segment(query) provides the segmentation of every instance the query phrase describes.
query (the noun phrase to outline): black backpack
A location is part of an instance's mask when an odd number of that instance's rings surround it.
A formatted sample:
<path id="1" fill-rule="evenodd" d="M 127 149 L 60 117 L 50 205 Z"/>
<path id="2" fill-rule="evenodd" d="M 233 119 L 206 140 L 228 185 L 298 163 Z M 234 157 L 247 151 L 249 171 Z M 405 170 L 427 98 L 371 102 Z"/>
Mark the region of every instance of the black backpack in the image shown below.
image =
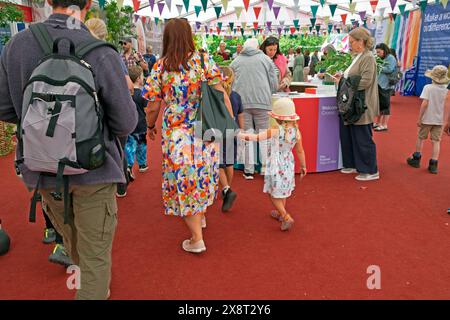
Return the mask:
<path id="1" fill-rule="evenodd" d="M 357 89 L 362 76 L 356 75 L 355 76 L 351 76 L 346 79 L 343 76 L 340 80 L 338 87 L 337 102 L 339 113 L 344 122 L 351 124 L 355 123 L 359 120 L 366 110 L 367 106 L 365 104 L 365 91 Z"/>
<path id="2" fill-rule="evenodd" d="M 399 66 L 397 65 L 395 69 L 392 73 L 388 75 L 389 84 L 390 86 L 394 86 L 403 78 L 403 74 L 400 70 Z"/>

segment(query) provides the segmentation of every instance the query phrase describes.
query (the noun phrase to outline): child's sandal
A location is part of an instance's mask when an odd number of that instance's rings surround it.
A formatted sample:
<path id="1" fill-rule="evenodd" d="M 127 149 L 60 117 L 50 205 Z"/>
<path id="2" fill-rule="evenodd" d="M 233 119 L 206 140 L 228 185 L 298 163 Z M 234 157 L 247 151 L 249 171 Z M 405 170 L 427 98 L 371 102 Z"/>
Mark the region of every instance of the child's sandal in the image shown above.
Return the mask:
<path id="1" fill-rule="evenodd" d="M 282 221 L 283 221 L 281 214 L 278 214 L 280 213 L 276 210 L 272 210 L 270 214 L 272 218 L 273 218 L 281 222 Z"/>
<path id="2" fill-rule="evenodd" d="M 293 218 L 288 214 L 287 214 L 282 218 L 281 229 L 282 231 L 286 231 L 289 230 L 293 226 L 294 222 Z"/>

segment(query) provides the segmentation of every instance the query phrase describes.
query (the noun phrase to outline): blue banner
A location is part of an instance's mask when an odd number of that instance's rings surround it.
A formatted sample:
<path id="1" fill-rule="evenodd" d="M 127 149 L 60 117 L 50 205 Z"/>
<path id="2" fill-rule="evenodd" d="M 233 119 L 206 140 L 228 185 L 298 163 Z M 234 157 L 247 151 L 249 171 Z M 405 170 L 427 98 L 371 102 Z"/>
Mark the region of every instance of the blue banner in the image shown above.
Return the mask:
<path id="1" fill-rule="evenodd" d="M 419 59 L 418 64 L 418 70 L 416 82 L 416 95 L 420 96 L 424 86 L 427 84 L 431 83 L 431 79 L 424 76 L 426 70 L 431 69 L 436 65 L 442 65 L 450 67 L 450 5 L 445 10 L 441 4 L 432 5 L 428 5 L 422 18 L 422 25 L 420 45 L 418 55 Z"/>

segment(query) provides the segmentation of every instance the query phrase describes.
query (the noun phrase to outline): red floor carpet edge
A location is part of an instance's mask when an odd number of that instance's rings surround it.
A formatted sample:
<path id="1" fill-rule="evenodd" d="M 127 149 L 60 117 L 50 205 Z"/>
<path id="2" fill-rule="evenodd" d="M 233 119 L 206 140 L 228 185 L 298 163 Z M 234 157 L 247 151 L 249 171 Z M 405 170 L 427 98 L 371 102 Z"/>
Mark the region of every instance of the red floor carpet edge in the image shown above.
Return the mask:
<path id="1" fill-rule="evenodd" d="M 279 230 L 279 225 L 269 215 L 271 208 L 269 199 L 262 193 L 263 179 L 259 176 L 253 181 L 245 181 L 238 170 L 232 187 L 239 195 L 232 211 L 226 214 L 220 212 L 221 200 L 217 201 L 208 211 L 205 238 L 207 251 L 200 255 L 188 254 L 181 249 L 181 242 L 190 236 L 181 219 L 164 216 L 161 199 L 161 153 L 159 140 L 149 143 L 149 170 L 145 173 L 136 173 L 137 179 L 130 187 L 127 197 L 119 200 L 119 223 L 114 244 L 113 257 L 112 299 L 450 299 L 450 216 L 445 212 L 450 205 L 450 136 L 443 137 L 438 175 L 428 174 L 426 167 L 431 151 L 430 142 L 426 143 L 422 168 L 416 169 L 407 166 L 405 160 L 414 150 L 416 135 L 416 123 L 420 102 L 419 98 L 397 96 L 392 99 L 392 116 L 389 131 L 374 133 L 381 179 L 374 182 L 357 182 L 352 176 L 333 172 L 308 175 L 301 183 L 298 179 L 294 196 L 288 200 L 288 208 L 296 221 L 292 230 L 284 233 Z M 67 289 L 65 268 L 47 262 L 52 247 L 41 243 L 45 221 L 39 216 L 36 224 L 28 224 L 29 193 L 13 172 L 13 155 L 0 158 L 0 217 L 12 240 L 11 252 L 0 258 L 0 299 L 72 299 L 75 293 Z M 381 272 L 381 290 L 367 289 L 368 266 L 379 265 Z"/>

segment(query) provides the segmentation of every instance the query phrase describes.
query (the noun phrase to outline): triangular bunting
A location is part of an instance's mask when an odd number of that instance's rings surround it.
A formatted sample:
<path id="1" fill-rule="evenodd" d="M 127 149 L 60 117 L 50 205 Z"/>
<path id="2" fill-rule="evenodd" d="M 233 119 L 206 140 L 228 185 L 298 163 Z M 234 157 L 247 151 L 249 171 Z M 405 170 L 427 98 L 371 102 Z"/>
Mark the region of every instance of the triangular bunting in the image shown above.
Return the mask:
<path id="1" fill-rule="evenodd" d="M 227 11 L 228 3 L 230 1 L 226 0 L 221 0 L 222 6 L 224 10 L 225 13 Z"/>
<path id="2" fill-rule="evenodd" d="M 229 26 L 232 31 L 234 27 L 234 22 L 229 22 Z"/>
<path id="3" fill-rule="evenodd" d="M 245 29 L 247 25 L 247 22 L 241 22 L 242 29 L 243 27 Z"/>
<path id="4" fill-rule="evenodd" d="M 273 7 L 273 11 L 275 18 L 276 19 L 277 19 L 280 11 L 280 7 Z"/>
<path id="5" fill-rule="evenodd" d="M 314 18 L 316 18 L 316 16 L 319 6 L 317 5 L 312 5 L 310 6 L 313 17 Z"/>
<path id="6" fill-rule="evenodd" d="M 290 27 L 290 30 L 291 34 L 294 34 L 296 30 L 296 28 L 294 27 Z"/>
<path id="7" fill-rule="evenodd" d="M 319 34 L 321 27 L 320 25 L 316 25 L 315 28 L 316 28 L 316 32 Z"/>
<path id="8" fill-rule="evenodd" d="M 272 24 L 272 22 L 271 21 L 267 21 L 266 24 L 267 27 L 270 31 Z"/>
<path id="9" fill-rule="evenodd" d="M 159 19 L 158 17 L 153 18 L 155 19 L 155 25 L 158 25 Z"/>
<path id="10" fill-rule="evenodd" d="M 201 6 L 194 6 L 195 11 L 196 15 L 197 19 L 202 8 Z"/>
<path id="11" fill-rule="evenodd" d="M 316 22 L 316 18 L 312 18 L 310 19 L 312 26 L 313 27 L 314 27 Z"/>
<path id="12" fill-rule="evenodd" d="M 356 4 L 358 3 L 354 2 L 356 3 L 350 3 L 349 6 L 349 10 L 351 14 L 355 14 L 356 10 Z"/>
<path id="13" fill-rule="evenodd" d="M 334 17 L 335 12 L 337 7 L 337 4 L 330 4 L 329 6 L 332 17 Z"/>
<path id="14" fill-rule="evenodd" d="M 258 29 L 258 22 L 253 22 L 253 25 L 254 29 Z"/>
<path id="15" fill-rule="evenodd" d="M 261 7 L 259 7 L 255 6 L 254 8 L 253 6 L 253 10 L 255 14 L 256 19 L 260 18 L 259 17 L 259 15 L 261 11 Z"/>
<path id="16" fill-rule="evenodd" d="M 117 0 L 117 6 L 119 9 L 120 10 L 123 6 L 123 4 L 124 0 Z"/>
<path id="17" fill-rule="evenodd" d="M 400 4 L 402 5 L 398 5 L 398 7 L 400 11 L 400 12 L 403 16 L 405 13 L 406 4 Z"/>
<path id="18" fill-rule="evenodd" d="M 309 28 L 310 33 L 311 32 L 312 32 L 313 27 L 311 25 Z"/>
<path id="19" fill-rule="evenodd" d="M 241 28 L 241 32 L 242 36 L 244 36 L 244 32 L 245 32 L 244 28 Z"/>
<path id="20" fill-rule="evenodd" d="M 133 0 L 133 4 L 134 12 L 135 12 L 139 11 L 140 5 L 140 0 Z"/>
<path id="21" fill-rule="evenodd" d="M 245 9 L 245 11 L 248 11 L 249 6 L 250 2 L 250 0 L 243 0 Z"/>
<path id="22" fill-rule="evenodd" d="M 324 24 L 328 24 L 330 19 L 330 17 L 329 16 L 326 16 L 322 17 L 322 18 L 324 22 Z"/>
<path id="23" fill-rule="evenodd" d="M 197 20 L 196 25 L 196 30 L 199 30 L 201 26 L 201 22 L 198 22 Z"/>
<path id="24" fill-rule="evenodd" d="M 218 22 L 217 25 L 219 29 L 222 29 L 223 23 L 222 22 Z"/>
<path id="25" fill-rule="evenodd" d="M 393 12 L 396 5 L 397 1 L 398 0 L 388 0 L 390 1 L 390 5 Z"/>
<path id="26" fill-rule="evenodd" d="M 208 0 L 201 0 L 202 6 L 205 13 L 207 9 L 207 4 Z"/>
<path id="27" fill-rule="evenodd" d="M 222 8 L 221 6 L 217 6 L 215 7 L 214 8 L 216 14 L 216 17 L 219 18 Z"/>
<path id="28" fill-rule="evenodd" d="M 394 22 L 396 20 L 397 14 L 396 13 L 392 13 L 392 18 Z"/>
<path id="29" fill-rule="evenodd" d="M 324 5 L 326 1 L 327 0 L 320 0 L 320 3 L 323 8 L 324 6 Z"/>
<path id="30" fill-rule="evenodd" d="M 363 20 L 364 20 L 366 16 L 366 11 L 361 11 L 360 10 L 359 15 L 362 21 Z"/>
<path id="31" fill-rule="evenodd" d="M 425 10 L 427 6 L 427 0 L 423 0 L 419 2 L 419 6 L 420 6 L 422 12 L 425 12 Z"/>
<path id="32" fill-rule="evenodd" d="M 136 23 L 138 20 L 139 19 L 139 15 L 134 15 L 134 22 Z"/>
<path id="33" fill-rule="evenodd" d="M 333 26 L 332 24 L 328 24 L 328 33 L 331 33 Z"/>
<path id="34" fill-rule="evenodd" d="M 277 30 L 279 36 L 281 36 L 282 30 L 282 28 L 280 27 L 278 27 Z"/>
<path id="35" fill-rule="evenodd" d="M 341 18 L 344 25 L 346 24 L 346 22 L 347 14 L 341 14 Z"/>
<path id="36" fill-rule="evenodd" d="M 280 26 L 283 27 L 284 27 L 285 23 L 285 21 L 283 20 L 281 21 L 279 21 Z"/>
<path id="37" fill-rule="evenodd" d="M 146 18 L 144 15 L 143 17 L 142 15 L 141 20 L 143 24 L 144 26 L 146 22 Z"/>
<path id="38" fill-rule="evenodd" d="M 181 15 L 181 10 L 182 12 L 183 6 L 181 5 L 176 5 L 177 11 L 178 11 L 178 15 Z"/>
<path id="39" fill-rule="evenodd" d="M 101 0 L 97 1 L 99 2 L 99 6 L 102 10 L 104 8 L 106 0 Z M 123 6 L 123 2 L 122 0 L 122 4 Z"/>
<path id="40" fill-rule="evenodd" d="M 243 9 L 243 7 L 235 7 L 234 10 L 235 8 L 235 12 L 238 19 L 240 19 L 241 14 Z"/>
<path id="41" fill-rule="evenodd" d="M 269 10 L 272 10 L 274 0 L 268 0 L 267 2 L 268 4 Z"/>
<path id="42" fill-rule="evenodd" d="M 183 0 L 184 7 L 185 7 L 187 13 L 189 10 L 189 6 L 190 0 Z"/>
<path id="43" fill-rule="evenodd" d="M 449 0 L 440 0 L 440 3 L 443 5 L 444 9 L 447 7 L 448 1 Z"/>
<path id="44" fill-rule="evenodd" d="M 166 5 L 169 11 L 170 13 L 171 11 L 171 4 L 172 0 L 165 0 Z"/>
<path id="45" fill-rule="evenodd" d="M 342 29 L 338 28 L 336 30 L 339 35 L 341 31 L 341 30 Z"/>
<path id="46" fill-rule="evenodd" d="M 293 22 L 293 23 L 295 27 L 295 28 L 299 28 L 299 20 L 298 19 L 294 19 Z"/>
<path id="47" fill-rule="evenodd" d="M 221 29 L 218 25 L 216 29 L 218 34 L 220 34 L 221 30 Z"/>
<path id="48" fill-rule="evenodd" d="M 297 7 L 298 7 L 299 1 L 300 0 L 294 0 L 293 3 L 294 1 L 294 6 Z"/>
<path id="49" fill-rule="evenodd" d="M 371 6 L 374 14 L 375 14 L 377 5 L 378 4 L 378 0 L 371 0 L 370 3 Z"/>
<path id="50" fill-rule="evenodd" d="M 157 3 L 158 9 L 161 16 L 163 11 L 163 10 L 165 6 L 165 3 L 161 2 L 159 3 Z"/>

